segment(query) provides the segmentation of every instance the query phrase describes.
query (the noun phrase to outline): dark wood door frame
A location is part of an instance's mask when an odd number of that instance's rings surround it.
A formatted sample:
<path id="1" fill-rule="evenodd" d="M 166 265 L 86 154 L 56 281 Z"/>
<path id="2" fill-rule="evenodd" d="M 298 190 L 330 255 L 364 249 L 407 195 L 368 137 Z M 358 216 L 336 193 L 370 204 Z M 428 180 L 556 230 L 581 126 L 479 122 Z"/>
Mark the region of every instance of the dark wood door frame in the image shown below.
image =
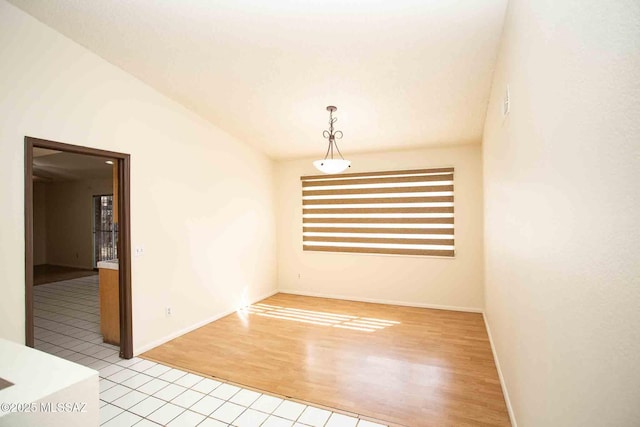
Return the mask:
<path id="1" fill-rule="evenodd" d="M 34 348 L 33 278 L 33 148 L 37 147 L 65 152 L 95 156 L 118 161 L 118 211 L 119 235 L 118 242 L 119 276 L 120 339 L 120 357 L 129 359 L 133 357 L 132 314 L 131 277 L 130 210 L 130 155 L 126 154 L 35 138 L 26 136 L 25 141 L 25 294 L 26 316 L 26 345 Z"/>

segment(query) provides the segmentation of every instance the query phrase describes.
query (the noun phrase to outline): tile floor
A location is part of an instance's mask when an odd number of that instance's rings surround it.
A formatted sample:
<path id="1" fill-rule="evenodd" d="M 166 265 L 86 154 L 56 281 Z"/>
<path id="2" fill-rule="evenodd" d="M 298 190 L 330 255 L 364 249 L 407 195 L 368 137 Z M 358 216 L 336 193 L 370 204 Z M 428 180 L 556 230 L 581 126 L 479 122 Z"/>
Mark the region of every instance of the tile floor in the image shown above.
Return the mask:
<path id="1" fill-rule="evenodd" d="M 103 343 L 99 328 L 98 275 L 37 286 L 34 288 L 35 348 L 100 371 L 100 422 L 102 426 L 192 426 L 215 427 L 226 426 L 249 427 L 382 427 L 379 424 L 242 388 L 213 379 L 197 375 L 138 358 L 127 360 L 119 359 L 117 347 Z"/>

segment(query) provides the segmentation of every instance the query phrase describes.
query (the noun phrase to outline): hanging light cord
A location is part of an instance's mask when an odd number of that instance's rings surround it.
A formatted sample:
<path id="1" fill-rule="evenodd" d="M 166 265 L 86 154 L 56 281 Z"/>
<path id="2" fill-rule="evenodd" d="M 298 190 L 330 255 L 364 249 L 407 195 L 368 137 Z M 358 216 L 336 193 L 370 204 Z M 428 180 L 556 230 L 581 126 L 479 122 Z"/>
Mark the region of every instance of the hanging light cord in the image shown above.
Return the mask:
<path id="1" fill-rule="evenodd" d="M 329 131 L 323 131 L 323 137 L 329 140 L 329 145 L 324 159 L 326 160 L 330 153 L 333 160 L 333 150 L 334 146 L 340 156 L 344 161 L 344 158 L 341 153 L 336 142 L 336 139 L 342 139 L 343 135 L 342 131 L 334 131 L 334 124 L 338 119 L 333 117 L 332 115 L 335 110 L 335 106 L 334 108 L 328 108 L 330 115 L 330 122 L 329 120 L 330 127 Z"/>

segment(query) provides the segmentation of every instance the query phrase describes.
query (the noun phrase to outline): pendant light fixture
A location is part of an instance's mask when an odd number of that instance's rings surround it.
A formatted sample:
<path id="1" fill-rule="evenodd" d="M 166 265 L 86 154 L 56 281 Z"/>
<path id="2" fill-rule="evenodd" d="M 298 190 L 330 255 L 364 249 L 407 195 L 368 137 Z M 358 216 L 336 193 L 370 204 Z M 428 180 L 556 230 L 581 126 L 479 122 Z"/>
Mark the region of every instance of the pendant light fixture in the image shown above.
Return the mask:
<path id="1" fill-rule="evenodd" d="M 338 119 L 333 117 L 333 113 L 338 109 L 334 106 L 327 106 L 326 109 L 330 112 L 329 131 L 325 130 L 323 133 L 323 137 L 329 140 L 329 145 L 326 153 L 324 159 L 314 161 L 313 163 L 316 168 L 320 171 L 327 174 L 332 174 L 339 173 L 350 167 L 351 162 L 343 157 L 337 145 L 336 139 L 341 139 L 344 134 L 340 131 L 334 131 L 334 124 Z M 340 157 L 339 159 L 334 159 L 334 147 Z"/>

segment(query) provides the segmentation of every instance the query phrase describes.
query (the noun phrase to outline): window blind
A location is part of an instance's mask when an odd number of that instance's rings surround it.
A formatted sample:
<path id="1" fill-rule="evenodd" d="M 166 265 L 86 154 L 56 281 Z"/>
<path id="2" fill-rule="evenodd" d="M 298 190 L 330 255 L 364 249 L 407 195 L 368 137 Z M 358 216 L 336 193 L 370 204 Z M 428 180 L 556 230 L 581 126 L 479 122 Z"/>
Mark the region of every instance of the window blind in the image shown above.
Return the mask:
<path id="1" fill-rule="evenodd" d="M 303 250 L 310 251 L 436 256 L 453 257 L 455 253 L 454 238 L 454 167 L 443 168 L 306 176 L 302 176 L 303 234 Z"/>

